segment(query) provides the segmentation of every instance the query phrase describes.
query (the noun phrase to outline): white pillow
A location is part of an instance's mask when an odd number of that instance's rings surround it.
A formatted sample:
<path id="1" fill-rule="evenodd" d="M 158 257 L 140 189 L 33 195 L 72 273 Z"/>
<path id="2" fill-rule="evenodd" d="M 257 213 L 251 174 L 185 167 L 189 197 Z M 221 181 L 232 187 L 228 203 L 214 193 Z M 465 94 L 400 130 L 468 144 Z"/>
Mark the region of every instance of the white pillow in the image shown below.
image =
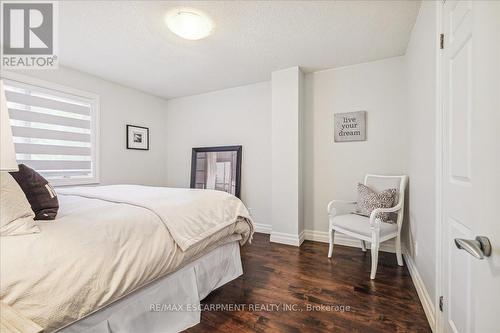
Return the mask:
<path id="1" fill-rule="evenodd" d="M 6 172 L 0 172 L 0 236 L 22 235 L 25 234 L 39 233 L 40 231 L 39 227 L 35 225 L 33 220 L 34 214 L 28 201 L 24 193 L 21 188 L 12 176 Z"/>

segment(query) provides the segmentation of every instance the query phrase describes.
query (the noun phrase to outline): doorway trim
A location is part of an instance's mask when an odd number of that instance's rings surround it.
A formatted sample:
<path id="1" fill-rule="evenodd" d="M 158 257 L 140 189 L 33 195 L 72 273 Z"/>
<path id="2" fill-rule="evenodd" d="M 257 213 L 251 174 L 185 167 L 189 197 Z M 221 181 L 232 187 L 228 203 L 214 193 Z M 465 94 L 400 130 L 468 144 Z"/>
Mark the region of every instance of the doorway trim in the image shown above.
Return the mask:
<path id="1" fill-rule="evenodd" d="M 442 83 L 442 51 L 440 47 L 441 41 L 441 34 L 444 33 L 443 20 L 443 7 L 446 0 L 436 1 L 436 69 L 436 103 L 435 107 L 436 113 L 435 154 L 436 161 L 435 170 L 435 177 L 436 181 L 435 188 L 435 194 L 436 244 L 436 264 L 435 268 L 436 272 L 435 285 L 435 322 L 434 333 L 439 333 L 443 332 L 443 317 L 440 308 L 440 299 L 444 287 L 442 279 L 443 274 L 442 241 L 443 227 L 442 204 L 443 158 L 444 151 L 443 147 L 444 141 L 443 137 L 444 133 Z"/>

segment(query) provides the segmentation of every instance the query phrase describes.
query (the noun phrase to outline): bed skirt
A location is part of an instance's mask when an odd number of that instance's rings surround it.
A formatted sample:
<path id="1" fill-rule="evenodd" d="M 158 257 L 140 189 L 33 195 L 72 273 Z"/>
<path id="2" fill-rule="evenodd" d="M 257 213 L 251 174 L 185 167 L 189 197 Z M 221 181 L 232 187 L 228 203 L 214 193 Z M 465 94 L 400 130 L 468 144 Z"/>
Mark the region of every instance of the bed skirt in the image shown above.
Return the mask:
<path id="1" fill-rule="evenodd" d="M 59 330 L 58 332 L 71 333 L 77 332 L 96 333 L 113 333 L 132 332 L 165 333 L 182 331 L 199 323 L 201 315 L 200 301 L 207 296 L 210 292 L 243 274 L 241 261 L 239 243 L 231 242 L 215 249 L 185 266 L 181 269 L 129 295 L 94 313 Z"/>

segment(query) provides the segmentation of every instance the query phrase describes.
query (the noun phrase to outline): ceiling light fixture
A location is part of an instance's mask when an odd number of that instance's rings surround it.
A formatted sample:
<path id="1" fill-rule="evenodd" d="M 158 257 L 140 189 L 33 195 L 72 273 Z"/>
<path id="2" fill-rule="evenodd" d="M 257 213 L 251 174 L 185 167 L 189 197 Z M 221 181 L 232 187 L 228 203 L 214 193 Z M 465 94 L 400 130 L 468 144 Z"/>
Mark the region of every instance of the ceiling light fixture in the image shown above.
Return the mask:
<path id="1" fill-rule="evenodd" d="M 165 20 L 167 27 L 175 34 L 183 38 L 190 40 L 198 40 L 207 37 L 212 32 L 214 25 L 211 19 L 199 11 L 191 9 L 177 9 L 167 14 Z"/>

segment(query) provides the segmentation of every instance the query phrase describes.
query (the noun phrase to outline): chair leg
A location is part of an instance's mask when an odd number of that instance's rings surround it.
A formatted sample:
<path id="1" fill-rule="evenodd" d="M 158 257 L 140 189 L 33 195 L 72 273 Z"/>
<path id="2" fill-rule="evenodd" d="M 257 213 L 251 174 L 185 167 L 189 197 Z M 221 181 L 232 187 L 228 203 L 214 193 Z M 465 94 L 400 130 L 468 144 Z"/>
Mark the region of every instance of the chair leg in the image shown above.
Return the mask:
<path id="1" fill-rule="evenodd" d="M 403 261 L 401 249 L 401 238 L 399 234 L 398 234 L 395 241 L 396 254 L 397 258 L 397 262 L 399 266 L 403 266 Z"/>
<path id="2" fill-rule="evenodd" d="M 330 229 L 329 234 L 329 247 L 328 258 L 331 258 L 333 254 L 334 239 L 334 235 L 335 231 L 334 229 Z"/>
<path id="3" fill-rule="evenodd" d="M 378 261 L 378 257 L 379 243 L 377 242 L 372 242 L 371 245 L 371 270 L 370 279 L 375 279 L 377 269 Z"/>
<path id="4" fill-rule="evenodd" d="M 361 240 L 361 248 L 363 252 L 366 252 L 366 245 L 364 240 Z"/>

